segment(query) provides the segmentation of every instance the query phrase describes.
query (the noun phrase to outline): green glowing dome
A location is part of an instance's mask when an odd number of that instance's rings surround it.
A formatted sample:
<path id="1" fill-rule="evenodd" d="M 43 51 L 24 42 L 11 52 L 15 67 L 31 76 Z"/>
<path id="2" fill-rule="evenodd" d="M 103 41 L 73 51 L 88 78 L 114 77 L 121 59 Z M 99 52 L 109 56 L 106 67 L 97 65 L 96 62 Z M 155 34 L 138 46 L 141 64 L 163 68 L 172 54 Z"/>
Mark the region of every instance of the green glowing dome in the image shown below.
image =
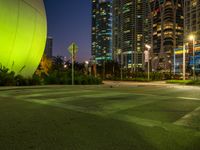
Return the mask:
<path id="1" fill-rule="evenodd" d="M 0 0 L 0 63 L 4 66 L 15 72 L 24 76 L 30 76 L 34 73 L 38 66 L 44 51 L 45 44 L 46 40 L 47 29 L 46 16 L 43 0 Z"/>

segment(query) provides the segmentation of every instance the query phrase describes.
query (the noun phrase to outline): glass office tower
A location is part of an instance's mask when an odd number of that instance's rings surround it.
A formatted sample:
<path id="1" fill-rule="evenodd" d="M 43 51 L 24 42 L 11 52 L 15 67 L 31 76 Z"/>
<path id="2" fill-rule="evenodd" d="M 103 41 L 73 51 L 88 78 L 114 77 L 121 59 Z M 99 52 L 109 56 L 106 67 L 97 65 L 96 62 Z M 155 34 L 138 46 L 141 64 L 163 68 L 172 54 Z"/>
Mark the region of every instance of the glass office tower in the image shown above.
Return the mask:
<path id="1" fill-rule="evenodd" d="M 188 55 L 188 64 L 189 68 L 192 68 L 193 66 L 193 45 L 192 41 L 189 41 L 189 35 L 194 35 L 195 39 L 195 50 L 194 48 L 195 54 L 195 71 L 199 73 L 200 71 L 200 0 L 185 0 L 184 3 L 184 27 L 185 25 L 184 31 L 185 35 L 184 40 L 185 38 L 184 42 L 187 44 L 188 42 L 188 50 L 189 48 Z"/>
<path id="2" fill-rule="evenodd" d="M 183 4 L 183 0 L 149 0 L 150 10 L 149 16 L 151 23 L 151 36 L 152 54 L 153 52 L 152 61 L 152 69 L 156 71 L 171 71 L 173 64 L 172 60 L 173 60 L 174 49 L 183 46 L 184 30 L 184 25 Z"/>
<path id="3" fill-rule="evenodd" d="M 92 55 L 93 57 L 99 65 L 100 64 L 108 60 L 112 60 L 112 5 L 111 1 L 107 0 L 93 0 L 92 3 Z"/>
<path id="4" fill-rule="evenodd" d="M 146 37 L 144 34 L 145 33 L 144 26 L 145 20 L 146 4 L 145 0 L 113 0 L 113 47 L 114 59 L 119 61 L 123 64 L 124 68 L 129 68 L 132 72 L 142 68 L 143 64 L 143 57 L 144 45 Z M 119 59 L 119 57 L 123 57 L 123 59 Z M 120 53 L 118 52 L 122 52 L 122 56 Z"/>

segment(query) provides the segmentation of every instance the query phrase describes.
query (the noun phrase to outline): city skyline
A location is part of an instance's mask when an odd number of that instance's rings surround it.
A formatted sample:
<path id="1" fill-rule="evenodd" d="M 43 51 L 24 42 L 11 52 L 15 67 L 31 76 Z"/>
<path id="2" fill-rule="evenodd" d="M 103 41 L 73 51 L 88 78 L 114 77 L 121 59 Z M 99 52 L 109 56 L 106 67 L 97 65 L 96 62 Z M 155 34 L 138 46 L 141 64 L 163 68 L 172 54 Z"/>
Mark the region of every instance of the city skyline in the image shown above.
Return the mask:
<path id="1" fill-rule="evenodd" d="M 86 1 L 77 0 L 69 4 L 65 1 L 61 1 L 55 7 L 53 0 L 45 1 L 45 3 L 48 21 L 48 36 L 52 36 L 54 41 L 53 48 L 54 52 L 53 53 L 54 56 L 67 56 L 67 60 L 71 57 L 68 51 L 68 47 L 72 42 L 76 42 L 79 47 L 79 51 L 77 55 L 77 61 L 82 62 L 87 61 L 95 57 L 96 61 L 108 56 L 112 56 L 114 61 L 118 60 L 118 62 L 122 63 L 125 68 L 131 68 L 131 72 L 136 71 L 138 66 L 144 70 L 144 59 L 143 52 L 145 49 L 144 44 L 151 44 L 151 65 L 152 71 L 163 70 L 171 72 L 171 71 L 177 63 L 180 71 L 181 70 L 180 63 L 176 62 L 174 50 L 178 48 L 179 50 L 183 46 L 184 32 L 184 17 L 183 8 L 184 4 L 182 0 L 170 1 L 141 1 L 137 2 L 133 0 L 129 0 L 125 1 L 121 0 L 116 0 L 112 1 L 111 7 L 113 7 L 112 14 L 109 15 L 108 9 L 103 7 L 103 4 L 107 1 L 99 1 L 102 5 L 102 9 L 99 3 L 97 10 L 91 3 L 95 3 L 99 0 Z M 119 60 L 119 56 L 116 51 L 120 49 L 123 53 L 121 62 Z M 191 3 L 191 7 L 200 7 Z M 106 38 L 111 44 L 106 43 Z M 112 33 L 110 33 L 110 27 L 112 27 Z M 108 47 L 112 44 L 112 50 Z M 112 34 L 112 37 L 106 36 Z M 111 19 L 113 23 L 109 23 Z M 143 24 L 141 20 L 145 20 Z M 136 11 L 132 8 L 137 8 Z M 105 59 L 110 60 L 112 59 Z"/>
<path id="2" fill-rule="evenodd" d="M 159 150 L 199 150 L 200 146 L 200 36 L 200 0 L 71 0 L 0 0 L 0 108 L 0 150 L 21 150 L 25 149 L 58 150 Z"/>
<path id="3" fill-rule="evenodd" d="M 89 0 L 85 1 L 81 0 L 74 0 L 69 2 L 65 0 L 59 0 L 59 3 L 54 0 L 47 0 L 45 1 L 44 1 L 46 9 L 47 18 L 48 24 L 48 36 L 54 37 L 53 38 L 53 55 L 56 56 L 65 56 L 70 57 L 70 55 L 68 51 L 68 46 L 72 43 L 70 42 L 75 42 L 78 44 L 79 48 L 78 56 L 77 57 L 78 61 L 83 62 L 81 61 L 89 60 L 91 56 L 91 1 Z"/>

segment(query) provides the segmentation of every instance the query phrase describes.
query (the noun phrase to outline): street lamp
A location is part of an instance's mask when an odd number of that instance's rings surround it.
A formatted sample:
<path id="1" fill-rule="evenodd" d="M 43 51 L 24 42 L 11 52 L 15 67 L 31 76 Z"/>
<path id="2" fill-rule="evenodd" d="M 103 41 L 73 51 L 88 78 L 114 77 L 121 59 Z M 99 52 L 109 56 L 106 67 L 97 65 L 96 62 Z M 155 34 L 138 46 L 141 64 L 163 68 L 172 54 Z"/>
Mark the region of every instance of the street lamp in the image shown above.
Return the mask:
<path id="1" fill-rule="evenodd" d="M 176 73 L 176 50 L 174 48 L 174 76 Z"/>
<path id="2" fill-rule="evenodd" d="M 107 54 L 105 50 L 102 52 L 104 53 L 103 66 L 103 80 L 105 80 L 106 76 L 106 63 L 107 59 L 106 61 L 107 57 Z"/>
<path id="3" fill-rule="evenodd" d="M 92 64 L 94 68 L 93 67 L 94 75 L 96 78 L 97 76 L 97 65 L 96 58 L 94 56 L 92 59 Z"/>
<path id="4" fill-rule="evenodd" d="M 185 61 L 186 57 L 185 52 L 186 54 L 186 46 L 184 42 L 183 47 L 183 80 L 187 79 L 186 78 L 185 73 L 186 75 L 186 65 Z"/>
<path id="5" fill-rule="evenodd" d="M 149 62 L 150 52 L 151 46 L 147 44 L 144 46 L 149 50 L 144 52 L 145 56 L 145 62 L 147 62 L 148 64 L 148 82 L 150 79 L 150 62 Z"/>
<path id="6" fill-rule="evenodd" d="M 195 78 L 195 36 L 194 35 L 190 35 L 189 38 L 190 41 L 192 41 L 193 47 L 193 78 L 195 81 L 196 76 Z"/>

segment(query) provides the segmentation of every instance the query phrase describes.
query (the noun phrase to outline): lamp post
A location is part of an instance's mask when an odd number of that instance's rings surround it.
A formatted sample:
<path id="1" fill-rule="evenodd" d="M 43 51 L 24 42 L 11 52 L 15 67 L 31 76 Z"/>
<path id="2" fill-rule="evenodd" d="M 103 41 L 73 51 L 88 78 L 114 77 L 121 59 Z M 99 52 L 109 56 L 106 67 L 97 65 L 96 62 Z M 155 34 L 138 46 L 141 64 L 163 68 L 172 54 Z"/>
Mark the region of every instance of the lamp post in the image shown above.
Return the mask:
<path id="1" fill-rule="evenodd" d="M 186 48 L 184 43 L 183 48 L 183 80 L 185 80 L 186 67 L 185 69 L 186 66 L 185 59 L 186 57 L 185 56 L 185 52 Z"/>
<path id="2" fill-rule="evenodd" d="M 145 62 L 147 62 L 148 64 L 148 82 L 150 79 L 150 62 L 149 62 L 150 52 L 151 46 L 147 44 L 144 46 L 149 50 L 144 52 L 145 56 Z"/>
<path id="3" fill-rule="evenodd" d="M 103 80 L 107 79 L 106 78 L 106 66 L 107 58 L 107 54 L 105 50 L 102 52 L 104 53 L 103 66 Z"/>
<path id="4" fill-rule="evenodd" d="M 121 49 L 118 49 L 117 51 L 117 55 L 120 55 L 121 53 L 121 64 L 120 62 L 121 66 L 120 71 L 121 76 L 121 80 L 123 80 L 123 71 L 122 73 L 123 69 L 122 71 L 123 67 L 123 54 Z"/>
<path id="5" fill-rule="evenodd" d="M 97 78 L 97 65 L 96 58 L 94 56 L 92 59 L 93 69 L 95 78 L 96 76 Z"/>
<path id="6" fill-rule="evenodd" d="M 190 35 L 189 40 L 192 41 L 193 49 L 193 79 L 194 81 L 196 77 L 195 76 L 195 36 L 194 35 Z"/>
<path id="7" fill-rule="evenodd" d="M 174 48 L 174 76 L 176 73 L 176 50 Z"/>
<path id="8" fill-rule="evenodd" d="M 94 76 L 97 77 L 97 66 L 96 59 L 93 60 L 94 70 Z"/>

